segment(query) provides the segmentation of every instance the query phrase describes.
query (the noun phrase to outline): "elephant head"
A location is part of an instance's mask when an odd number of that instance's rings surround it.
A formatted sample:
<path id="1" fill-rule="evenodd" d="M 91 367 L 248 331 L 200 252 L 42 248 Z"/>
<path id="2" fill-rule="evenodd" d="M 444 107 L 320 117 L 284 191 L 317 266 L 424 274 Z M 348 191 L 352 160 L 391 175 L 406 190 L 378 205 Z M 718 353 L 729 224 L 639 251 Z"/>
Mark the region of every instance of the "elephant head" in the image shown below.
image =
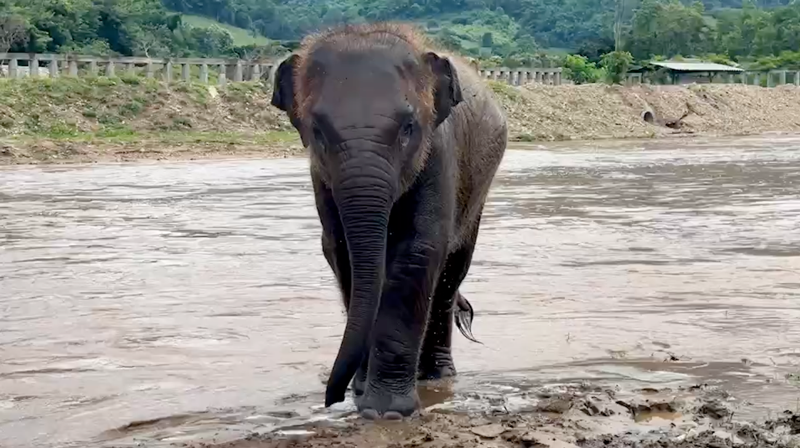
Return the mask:
<path id="1" fill-rule="evenodd" d="M 450 60 L 426 49 L 411 27 L 391 24 L 374 24 L 343 27 L 307 38 L 297 53 L 284 60 L 276 71 L 272 105 L 286 112 L 310 152 L 312 169 L 331 190 L 341 219 L 351 263 L 352 287 L 345 331 L 327 386 L 326 406 L 344 399 L 347 386 L 370 347 L 369 341 L 378 309 L 385 276 L 386 247 L 389 219 L 393 204 L 413 183 L 426 161 L 434 132 L 463 99 L 458 76 Z"/>

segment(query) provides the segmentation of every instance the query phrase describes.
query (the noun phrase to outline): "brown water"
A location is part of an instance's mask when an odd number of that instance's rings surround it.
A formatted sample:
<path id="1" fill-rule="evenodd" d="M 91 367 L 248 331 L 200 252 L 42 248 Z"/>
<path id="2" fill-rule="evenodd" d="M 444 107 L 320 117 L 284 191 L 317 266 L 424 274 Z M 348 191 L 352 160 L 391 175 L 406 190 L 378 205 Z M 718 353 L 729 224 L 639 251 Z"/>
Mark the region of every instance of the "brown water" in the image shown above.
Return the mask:
<path id="1" fill-rule="evenodd" d="M 294 420 L 334 417 L 352 404 L 331 411 L 321 409 L 324 374 L 335 356 L 344 319 L 332 276 L 319 249 L 319 230 L 305 159 L 281 159 L 0 169 L 0 447 L 135 445 L 136 438 L 150 446 L 265 429 Z M 755 403 L 764 411 L 796 406 L 800 387 L 785 378 L 800 366 L 800 137 L 556 145 L 508 151 L 487 206 L 473 266 L 462 290 L 477 310 L 473 330 L 484 346 L 455 337 L 455 359 L 461 375 L 455 385 L 423 389 L 425 403 L 480 409 L 502 400 L 513 408 L 515 394 L 531 385 L 580 381 L 647 386 L 716 382 L 730 388 L 738 399 Z"/>

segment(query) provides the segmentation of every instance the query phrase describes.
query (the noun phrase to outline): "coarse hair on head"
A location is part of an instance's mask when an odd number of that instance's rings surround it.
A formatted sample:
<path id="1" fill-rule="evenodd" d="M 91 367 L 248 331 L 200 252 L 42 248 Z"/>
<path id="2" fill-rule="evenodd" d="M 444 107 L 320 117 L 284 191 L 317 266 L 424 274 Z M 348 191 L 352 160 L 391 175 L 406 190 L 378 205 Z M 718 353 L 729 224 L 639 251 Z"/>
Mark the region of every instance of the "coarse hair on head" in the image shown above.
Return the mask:
<path id="1" fill-rule="evenodd" d="M 411 50 L 413 56 L 420 62 L 421 74 L 413 87 L 419 101 L 421 117 L 426 120 L 430 120 L 434 113 L 433 89 L 434 77 L 429 67 L 423 61 L 424 52 L 432 50 L 433 43 L 421 30 L 410 24 L 391 22 L 380 22 L 367 24 L 351 24 L 330 28 L 304 37 L 296 53 L 298 60 L 294 67 L 294 76 L 296 80 L 295 100 L 298 105 L 298 115 L 302 120 L 308 117 L 309 109 L 314 99 L 315 81 L 308 72 L 313 53 L 319 48 L 326 47 L 338 52 L 354 52 L 373 49 L 392 49 L 400 46 Z"/>

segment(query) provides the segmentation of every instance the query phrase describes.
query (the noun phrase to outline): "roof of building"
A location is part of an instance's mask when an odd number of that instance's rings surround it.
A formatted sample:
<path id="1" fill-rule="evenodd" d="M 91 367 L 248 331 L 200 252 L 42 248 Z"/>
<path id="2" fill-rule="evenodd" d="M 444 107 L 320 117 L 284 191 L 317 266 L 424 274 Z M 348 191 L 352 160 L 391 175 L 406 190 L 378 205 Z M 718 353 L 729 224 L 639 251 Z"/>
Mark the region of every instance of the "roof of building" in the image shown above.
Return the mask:
<path id="1" fill-rule="evenodd" d="M 741 72 L 745 70 L 737 67 L 708 62 L 685 62 L 663 61 L 652 61 L 648 64 L 666 68 L 670 70 L 688 72 Z"/>

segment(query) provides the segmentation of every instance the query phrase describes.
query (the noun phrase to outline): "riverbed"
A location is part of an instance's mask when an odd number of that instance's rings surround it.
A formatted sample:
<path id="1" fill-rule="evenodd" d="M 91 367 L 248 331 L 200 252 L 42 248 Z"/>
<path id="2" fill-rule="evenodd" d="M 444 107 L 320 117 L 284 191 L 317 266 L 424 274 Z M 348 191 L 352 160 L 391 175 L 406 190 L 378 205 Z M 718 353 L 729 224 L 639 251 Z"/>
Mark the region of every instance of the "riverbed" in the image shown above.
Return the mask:
<path id="1" fill-rule="evenodd" d="M 305 158 L 290 158 L 18 167 L 0 168 L 0 444 L 3 448 L 74 446 L 167 446 L 171 443 L 231 439 L 336 412 L 321 409 L 325 378 L 337 350 L 345 319 L 333 278 L 321 253 L 319 227 Z M 800 176 L 800 136 L 516 145 L 507 152 L 486 207 L 473 264 L 461 290 L 475 307 L 474 333 L 482 345 L 454 336 L 455 361 L 460 375 L 453 385 L 422 391 L 427 406 L 481 409 L 526 388 L 571 383 L 615 385 L 624 389 L 676 387 L 708 382 L 726 388 L 743 407 L 736 416 L 757 419 L 800 404 Z"/>

